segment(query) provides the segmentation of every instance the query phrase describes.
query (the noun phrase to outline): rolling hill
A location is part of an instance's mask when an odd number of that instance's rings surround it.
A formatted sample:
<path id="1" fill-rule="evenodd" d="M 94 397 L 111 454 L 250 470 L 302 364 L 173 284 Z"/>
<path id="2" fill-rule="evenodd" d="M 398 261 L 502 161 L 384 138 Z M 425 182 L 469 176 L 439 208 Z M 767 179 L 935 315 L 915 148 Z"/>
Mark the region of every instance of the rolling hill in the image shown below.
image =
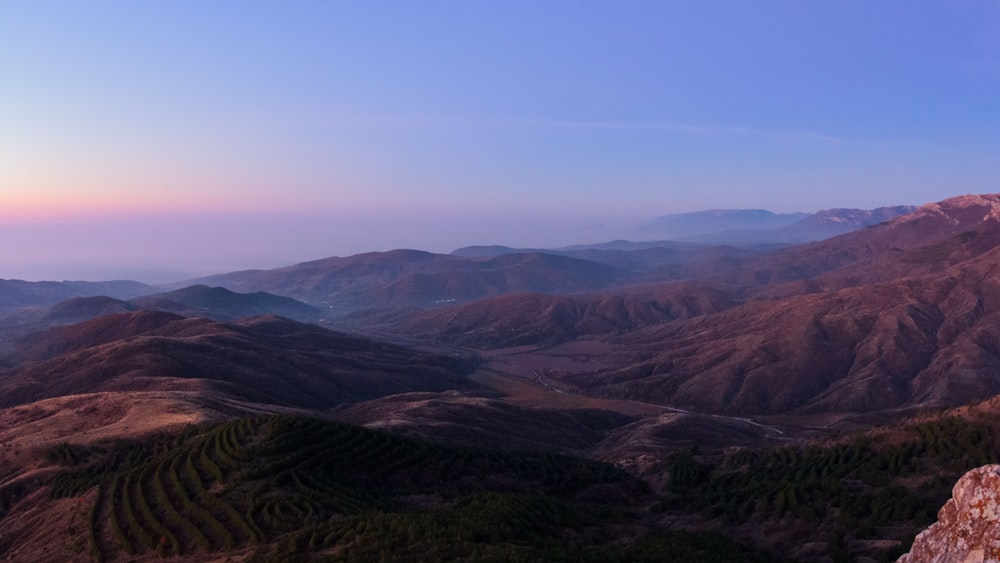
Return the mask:
<path id="1" fill-rule="evenodd" d="M 52 281 L 31 282 L 20 280 L 0 280 L 0 312 L 17 308 L 50 306 L 62 301 L 76 297 L 107 296 L 124 299 L 145 295 L 155 292 L 154 288 L 148 285 L 132 281 L 119 281 L 97 282 L 69 281 L 56 282 Z"/>
<path id="2" fill-rule="evenodd" d="M 427 310 L 388 311 L 354 314 L 345 319 L 349 324 L 374 327 L 386 333 L 402 335 L 426 342 L 489 349 L 526 345 L 549 346 L 584 336 L 615 334 L 644 327 L 721 311 L 735 305 L 723 292 L 704 287 L 678 284 L 646 291 L 638 290 L 616 294 L 557 296 L 538 293 L 506 295 L 450 307 Z"/>
<path id="3" fill-rule="evenodd" d="M 463 376 L 471 367 L 459 359 L 442 357 L 351 336 L 273 316 L 256 317 L 232 323 L 220 323 L 201 318 L 191 319 L 163 312 L 139 311 L 108 316 L 31 335 L 7 361 L 11 367 L 0 372 L 0 405 L 5 407 L 66 395 L 110 391 L 196 391 L 246 401 L 275 405 L 321 408 L 402 392 L 478 388 Z"/>
<path id="4" fill-rule="evenodd" d="M 261 292 L 249 294 L 240 294 L 218 287 L 190 286 L 175 291 L 142 296 L 126 300 L 105 296 L 74 297 L 47 307 L 37 306 L 14 309 L 0 315 L 0 357 L 12 353 L 19 341 L 29 335 L 57 326 L 76 323 L 111 314 L 142 310 L 170 312 L 188 317 L 203 317 L 215 320 L 235 320 L 241 318 L 269 314 L 282 316 L 305 322 L 317 322 L 321 317 L 321 311 L 303 303 L 287 298 Z"/>
<path id="5" fill-rule="evenodd" d="M 515 254 L 469 259 L 410 250 L 398 250 L 393 252 L 364 254 L 343 258 L 330 258 L 274 270 L 238 272 L 194 280 L 198 283 L 223 286 L 234 291 L 265 291 L 298 299 L 340 315 L 357 309 L 414 306 L 429 307 L 448 303 L 468 301 L 513 292 L 543 291 L 565 293 L 609 287 L 622 273 L 604 264 L 556 255 L 536 253 Z"/>
<path id="6" fill-rule="evenodd" d="M 315 321 L 320 317 L 321 313 L 318 309 L 296 300 L 264 292 L 242 293 L 233 292 L 221 287 L 211 287 L 204 285 L 195 285 L 168 292 L 140 297 L 130 300 L 130 305 L 140 309 L 172 312 L 185 316 L 199 316 L 219 320 L 231 320 L 269 314 L 306 322 Z"/>

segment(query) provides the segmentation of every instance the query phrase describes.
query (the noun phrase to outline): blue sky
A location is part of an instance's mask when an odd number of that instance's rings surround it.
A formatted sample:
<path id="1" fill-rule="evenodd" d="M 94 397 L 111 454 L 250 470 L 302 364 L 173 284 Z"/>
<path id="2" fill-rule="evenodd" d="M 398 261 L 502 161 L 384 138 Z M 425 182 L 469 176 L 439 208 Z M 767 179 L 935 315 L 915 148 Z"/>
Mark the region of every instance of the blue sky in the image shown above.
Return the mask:
<path id="1" fill-rule="evenodd" d="M 408 246 L 443 251 L 468 244 L 548 245 L 620 238 L 638 221 L 666 213 L 711 208 L 767 208 L 778 212 L 923 203 L 961 194 L 995 192 L 1000 176 L 1000 3 L 988 1 L 640 1 L 77 2 L 0 1 L 0 252 L 0 277 L 101 277 L 101 272 L 160 271 L 202 273 L 223 268 L 277 265 L 310 258 Z M 90 269 L 62 267 L 70 256 Z"/>

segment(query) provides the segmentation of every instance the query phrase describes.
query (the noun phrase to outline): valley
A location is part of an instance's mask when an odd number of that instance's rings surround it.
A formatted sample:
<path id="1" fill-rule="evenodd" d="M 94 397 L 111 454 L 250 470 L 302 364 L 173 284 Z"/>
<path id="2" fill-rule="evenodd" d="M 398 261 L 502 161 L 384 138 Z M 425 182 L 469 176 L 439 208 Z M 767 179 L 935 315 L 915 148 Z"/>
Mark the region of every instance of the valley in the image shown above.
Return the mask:
<path id="1" fill-rule="evenodd" d="M 1000 32 L 1000 3 L 977 0 L 918 2 L 465 1 L 21 2 L 3 3 L 0 36 L 0 563 L 1000 563 Z"/>
<path id="2" fill-rule="evenodd" d="M 328 258 L 270 270 L 234 272 L 152 288 L 138 283 L 8 282 L 0 317 L 0 561 L 236 560 L 585 560 L 874 561 L 895 559 L 929 523 L 962 472 L 1000 457 L 998 418 L 1000 390 L 1000 196 L 986 194 L 844 216 L 865 219 L 838 236 L 797 244 L 726 246 L 690 242 L 611 243 L 549 250 L 470 246 L 448 255 L 407 250 Z M 38 526 L 60 530 L 58 542 L 40 542 Z"/>

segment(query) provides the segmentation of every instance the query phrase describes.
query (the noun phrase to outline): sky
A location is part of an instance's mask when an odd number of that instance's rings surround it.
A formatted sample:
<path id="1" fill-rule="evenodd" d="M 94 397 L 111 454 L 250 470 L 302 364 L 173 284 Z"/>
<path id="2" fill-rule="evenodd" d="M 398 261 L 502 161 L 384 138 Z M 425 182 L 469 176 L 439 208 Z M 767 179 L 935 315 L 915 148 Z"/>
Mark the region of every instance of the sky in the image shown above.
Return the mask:
<path id="1" fill-rule="evenodd" d="M 634 227 L 658 215 L 706 209 L 762 208 L 782 212 L 927 203 L 966 193 L 1000 192 L 1000 3 L 990 0 L 759 0 L 637 0 L 203 1 L 0 0 L 0 279 L 107 279 L 120 276 L 158 283 L 236 269 L 273 267 L 310 259 L 405 247 L 444 252 L 470 244 L 551 246 L 641 237 Z"/>

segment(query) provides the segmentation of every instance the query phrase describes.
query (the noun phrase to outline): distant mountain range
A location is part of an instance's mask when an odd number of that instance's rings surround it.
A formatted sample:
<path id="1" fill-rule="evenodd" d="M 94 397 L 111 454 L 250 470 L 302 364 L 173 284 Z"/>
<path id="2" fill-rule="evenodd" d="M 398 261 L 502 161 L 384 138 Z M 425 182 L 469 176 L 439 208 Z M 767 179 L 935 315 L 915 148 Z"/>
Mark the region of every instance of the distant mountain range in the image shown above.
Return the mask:
<path id="1" fill-rule="evenodd" d="M 132 281 L 87 282 L 71 281 L 55 282 L 51 281 L 33 282 L 0 279 L 0 311 L 26 306 L 41 306 L 52 305 L 69 298 L 100 295 L 126 299 L 154 293 L 156 289 L 148 285 Z"/>
<path id="2" fill-rule="evenodd" d="M 721 264 L 739 265 L 776 246 L 816 240 L 883 222 L 913 209 L 907 205 L 870 211 L 847 209 L 830 210 L 810 215 L 800 213 L 780 215 L 761 210 L 713 211 L 661 217 L 653 225 L 675 224 L 684 228 L 689 241 L 618 241 L 553 249 L 522 249 L 500 246 L 464 247 L 444 256 L 409 249 L 324 259 L 272 270 L 236 272 L 184 282 L 223 286 L 236 291 L 265 291 L 287 296 L 329 309 L 337 316 L 360 309 L 377 309 L 407 307 L 434 307 L 521 292 L 561 294 L 595 291 L 628 284 L 701 277 Z M 702 238 L 696 242 L 691 233 L 698 232 Z M 746 231 L 751 225 L 759 230 Z"/>
<path id="3" fill-rule="evenodd" d="M 552 369 L 547 376 L 581 392 L 612 397 L 642 398 L 695 411 L 758 414 L 801 412 L 868 412 L 912 407 L 956 405 L 1000 393 L 994 366 L 1000 366 L 1000 350 L 991 343 L 1000 340 L 996 279 L 1000 262 L 1000 196 L 965 196 L 926 206 L 891 221 L 819 242 L 791 247 L 730 262 L 714 261 L 685 284 L 665 283 L 625 288 L 584 296 L 515 295 L 427 312 L 415 311 L 369 319 L 387 333 L 407 334 L 430 341 L 482 348 L 540 345 L 545 356 L 573 355 L 574 369 Z"/>
<path id="4" fill-rule="evenodd" d="M 983 371 L 1000 360 L 990 343 L 993 335 L 993 279 L 1000 234 L 998 195 L 958 197 L 915 209 L 901 206 L 870 211 L 830 210 L 807 216 L 779 216 L 762 211 L 716 212 L 664 217 L 656 224 L 706 228 L 736 217 L 736 224 L 770 225 L 772 233 L 819 227 L 850 232 L 815 242 L 765 250 L 668 241 L 639 243 L 620 241 L 552 250 L 470 246 L 448 255 L 406 250 L 324 259 L 276 269 L 233 272 L 158 294 L 136 282 L 78 283 L 5 282 L 8 313 L 0 322 L 0 338 L 10 367 L 20 366 L 31 335 L 45 329 L 105 316 L 157 311 L 227 322 L 256 315 L 276 315 L 351 329 L 409 344 L 461 348 L 494 356 L 509 347 L 525 347 L 544 355 L 572 349 L 571 369 L 549 360 L 544 377 L 574 393 L 611 398 L 644 399 L 693 411 L 751 415 L 824 412 L 864 412 L 958 404 L 1000 392 L 1000 382 Z"/>
<path id="5" fill-rule="evenodd" d="M 709 210 L 664 215 L 643 223 L 639 228 L 640 232 L 660 234 L 674 239 L 704 236 L 727 231 L 756 230 L 768 230 L 792 225 L 806 218 L 809 214 L 800 212 L 792 213 L 776 213 L 761 209 L 715 209 Z"/>
<path id="6" fill-rule="evenodd" d="M 135 306 L 190 314 L 199 307 L 196 295 L 159 295 L 157 306 L 152 295 L 193 286 L 222 287 L 241 293 L 266 292 L 308 303 L 338 317 L 356 310 L 408 307 L 434 307 L 520 292 L 563 294 L 596 291 L 629 284 L 704 277 L 721 263 L 739 265 L 776 246 L 819 239 L 882 222 L 913 208 L 903 206 L 873 210 L 829 210 L 814 214 L 776 214 L 761 210 L 722 210 L 664 216 L 649 223 L 651 230 L 658 225 L 682 233 L 689 241 L 617 241 L 552 249 L 519 249 L 499 246 L 465 247 L 445 256 L 411 249 L 327 258 L 276 269 L 234 272 L 156 287 L 129 281 L 103 282 L 30 282 L 0 279 L 0 312 L 51 306 L 71 298 L 100 296 L 129 301 L 142 296 L 145 301 Z M 220 294 L 209 299 L 214 318 L 222 319 L 270 312 L 305 320 L 315 317 L 316 312 L 286 309 L 275 301 L 266 305 L 230 302 L 229 311 L 223 314 Z"/>
<path id="7" fill-rule="evenodd" d="M 667 215 L 652 220 L 640 226 L 640 232 L 665 236 L 672 239 L 707 244 L 726 244 L 747 247 L 780 244 L 798 244 L 821 240 L 887 221 L 915 210 L 915 206 L 892 206 L 872 210 L 852 209 L 828 209 L 811 214 L 799 213 L 776 214 L 765 210 L 715 210 Z"/>

